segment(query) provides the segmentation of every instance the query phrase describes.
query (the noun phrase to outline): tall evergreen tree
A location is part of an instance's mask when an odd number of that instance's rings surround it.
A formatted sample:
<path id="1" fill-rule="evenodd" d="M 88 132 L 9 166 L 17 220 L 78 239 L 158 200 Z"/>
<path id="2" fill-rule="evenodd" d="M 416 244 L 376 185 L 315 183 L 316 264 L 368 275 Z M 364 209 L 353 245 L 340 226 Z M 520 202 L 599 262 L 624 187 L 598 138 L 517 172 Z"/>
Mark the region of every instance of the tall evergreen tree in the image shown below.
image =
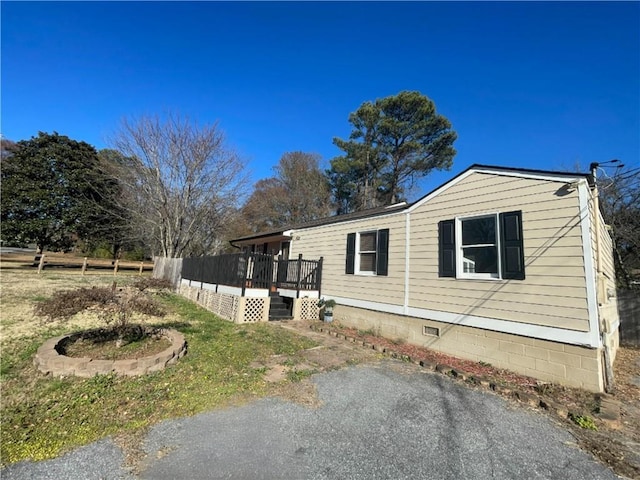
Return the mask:
<path id="1" fill-rule="evenodd" d="M 419 92 L 404 91 L 396 95 L 364 103 L 348 117 L 353 129 L 348 140 L 334 138 L 334 144 L 344 151 L 344 155 L 333 159 L 328 174 L 335 200 L 341 213 L 394 203 L 404 199 L 407 189 L 411 188 L 416 180 L 427 175 L 434 169 L 449 170 L 456 152 L 452 145 L 457 137 L 446 117 L 437 114 L 434 103 Z"/>
<path id="2" fill-rule="evenodd" d="M 3 242 L 23 244 L 35 243 L 40 251 L 46 248 L 61 250 L 70 249 L 76 239 L 100 235 L 112 212 L 109 203 L 114 187 L 100 167 L 96 150 L 90 144 L 76 141 L 55 132 L 51 134 L 40 132 L 37 137 L 17 142 L 11 150 L 11 154 L 2 158 L 2 202 L 1 206 L 2 238 Z"/>

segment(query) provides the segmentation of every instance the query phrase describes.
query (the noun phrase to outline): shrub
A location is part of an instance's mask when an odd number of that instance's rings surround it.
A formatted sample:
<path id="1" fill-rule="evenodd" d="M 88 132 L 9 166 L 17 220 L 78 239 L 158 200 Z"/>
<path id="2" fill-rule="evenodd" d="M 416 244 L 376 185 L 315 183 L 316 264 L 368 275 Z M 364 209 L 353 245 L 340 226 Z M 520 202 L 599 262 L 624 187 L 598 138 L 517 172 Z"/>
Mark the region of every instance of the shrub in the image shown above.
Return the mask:
<path id="1" fill-rule="evenodd" d="M 141 247 L 136 247 L 131 250 L 126 250 L 122 252 L 122 259 L 132 261 L 143 261 L 145 258 L 145 250 Z"/>
<path id="2" fill-rule="evenodd" d="M 163 291 L 170 291 L 174 288 L 172 284 L 169 280 L 157 278 L 146 277 L 138 279 L 134 282 L 133 287 L 137 289 L 142 292 L 148 289 Z"/>
<path id="3" fill-rule="evenodd" d="M 95 287 L 91 288 L 82 288 L 70 291 L 58 291 L 49 299 L 38 303 L 35 307 L 35 313 L 40 316 L 46 317 L 49 321 L 60 319 L 67 319 L 76 314 L 92 306 L 106 307 L 107 305 L 115 303 L 115 289 L 106 287 Z"/>
<path id="4" fill-rule="evenodd" d="M 107 325 L 111 325 L 114 330 L 123 333 L 127 331 L 132 313 L 139 313 L 157 317 L 161 317 L 165 314 L 161 307 L 151 298 L 139 289 L 118 290 L 115 281 L 111 288 L 101 287 L 85 288 L 69 291 L 58 291 L 49 299 L 38 303 L 35 308 L 35 313 L 51 321 L 58 319 L 67 319 L 76 314 L 89 308 L 96 309 L 99 318 Z"/>

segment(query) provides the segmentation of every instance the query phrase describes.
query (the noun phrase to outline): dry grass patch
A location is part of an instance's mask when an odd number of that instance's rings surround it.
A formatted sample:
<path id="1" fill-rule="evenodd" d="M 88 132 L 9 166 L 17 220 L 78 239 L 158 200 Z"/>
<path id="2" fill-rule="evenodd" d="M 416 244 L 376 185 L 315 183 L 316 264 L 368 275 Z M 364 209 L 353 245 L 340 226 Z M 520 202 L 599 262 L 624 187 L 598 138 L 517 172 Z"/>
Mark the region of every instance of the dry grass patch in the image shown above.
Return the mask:
<path id="1" fill-rule="evenodd" d="M 131 450 L 124 453 L 135 458 L 136 440 L 145 428 L 164 419 L 190 415 L 224 405 L 267 395 L 270 390 L 264 379 L 264 369 L 251 368 L 251 363 L 275 356 L 295 357 L 301 350 L 315 346 L 314 342 L 275 326 L 261 324 L 235 325 L 220 318 L 173 293 L 158 297 L 167 313 L 162 319 L 141 315 L 130 320 L 135 323 L 178 329 L 189 343 L 188 354 L 176 364 L 160 372 L 138 377 L 118 377 L 114 375 L 98 375 L 92 378 L 57 378 L 40 374 L 33 366 L 33 357 L 38 347 L 48 338 L 100 326 L 102 322 L 96 312 L 82 312 L 72 316 L 68 323 L 62 321 L 44 322 L 33 314 L 34 305 L 61 289 L 69 290 L 80 287 L 107 286 L 113 282 L 113 275 L 82 275 L 70 273 L 46 273 L 41 276 L 31 272 L 3 271 L 1 276 L 2 294 L 1 386 L 3 395 L 0 410 L 3 424 L 0 433 L 1 458 L 4 464 L 27 459 L 40 460 L 57 456 L 69 449 L 111 435 L 125 439 Z M 118 283 L 123 285 L 125 277 L 118 276 Z"/>

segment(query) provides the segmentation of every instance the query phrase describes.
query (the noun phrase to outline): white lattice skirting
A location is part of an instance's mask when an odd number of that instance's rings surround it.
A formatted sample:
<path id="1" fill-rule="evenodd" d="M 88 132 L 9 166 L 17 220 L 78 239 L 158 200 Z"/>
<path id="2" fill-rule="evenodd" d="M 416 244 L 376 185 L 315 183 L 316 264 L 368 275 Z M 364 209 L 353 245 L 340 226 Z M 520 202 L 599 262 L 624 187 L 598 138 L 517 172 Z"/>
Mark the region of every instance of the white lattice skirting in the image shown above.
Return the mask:
<path id="1" fill-rule="evenodd" d="M 297 320 L 318 320 L 319 316 L 318 298 L 300 298 L 295 300 L 294 311 L 294 318 Z"/>
<path id="2" fill-rule="evenodd" d="M 183 296 L 191 300 L 222 318 L 237 323 L 251 323 L 263 321 L 268 321 L 270 301 L 269 297 L 263 298 L 241 297 L 236 295 L 224 293 L 218 293 L 214 291 L 197 287 L 181 284 L 178 292 Z"/>

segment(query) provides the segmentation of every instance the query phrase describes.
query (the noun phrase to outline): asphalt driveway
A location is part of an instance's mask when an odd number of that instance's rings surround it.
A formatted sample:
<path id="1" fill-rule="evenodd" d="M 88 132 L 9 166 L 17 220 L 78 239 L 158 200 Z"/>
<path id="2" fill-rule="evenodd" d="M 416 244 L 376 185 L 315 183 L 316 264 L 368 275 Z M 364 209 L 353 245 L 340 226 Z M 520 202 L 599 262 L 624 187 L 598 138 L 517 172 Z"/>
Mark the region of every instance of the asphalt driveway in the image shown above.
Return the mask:
<path id="1" fill-rule="evenodd" d="M 310 407 L 270 397 L 247 405 L 219 410 L 192 417 L 163 422 L 150 430 L 142 446 L 146 454 L 136 476 L 123 467 L 123 453 L 108 439 L 81 448 L 55 460 L 37 463 L 28 462 L 12 465 L 2 471 L 2 479 L 288 479 L 577 479 L 618 479 L 611 471 L 577 448 L 571 435 L 539 412 L 513 408 L 504 399 L 486 392 L 468 389 L 440 375 L 426 372 L 412 365 L 389 359 L 314 375 L 311 379 L 317 389 L 319 406 Z"/>

